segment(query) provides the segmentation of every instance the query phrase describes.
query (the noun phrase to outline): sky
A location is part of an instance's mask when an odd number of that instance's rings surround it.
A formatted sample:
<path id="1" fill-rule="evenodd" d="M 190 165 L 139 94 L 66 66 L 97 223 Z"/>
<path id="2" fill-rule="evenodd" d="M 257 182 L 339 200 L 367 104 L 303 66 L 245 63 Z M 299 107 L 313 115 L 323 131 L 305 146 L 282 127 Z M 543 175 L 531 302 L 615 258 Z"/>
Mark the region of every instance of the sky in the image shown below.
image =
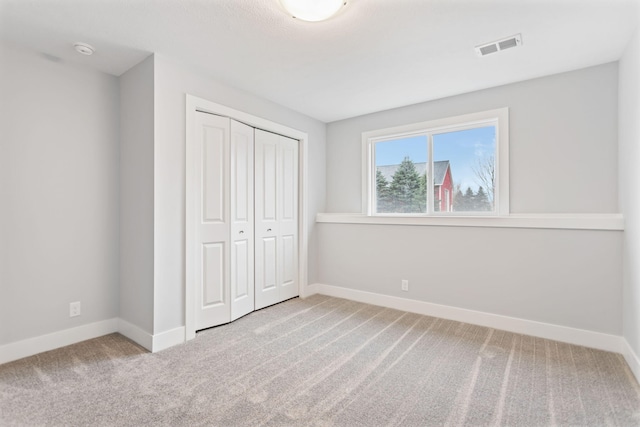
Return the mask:
<path id="1" fill-rule="evenodd" d="M 495 142 L 496 138 L 494 125 L 478 128 L 437 134 L 433 135 L 433 153 L 435 161 L 450 160 L 452 174 L 455 185 L 460 183 L 463 191 L 469 186 L 476 192 L 478 187 L 477 179 L 472 169 L 477 160 L 491 156 L 495 156 Z M 427 135 L 411 136 L 390 141 L 378 142 L 375 147 L 376 166 L 399 164 L 408 155 L 414 163 L 426 162 L 427 157 Z"/>

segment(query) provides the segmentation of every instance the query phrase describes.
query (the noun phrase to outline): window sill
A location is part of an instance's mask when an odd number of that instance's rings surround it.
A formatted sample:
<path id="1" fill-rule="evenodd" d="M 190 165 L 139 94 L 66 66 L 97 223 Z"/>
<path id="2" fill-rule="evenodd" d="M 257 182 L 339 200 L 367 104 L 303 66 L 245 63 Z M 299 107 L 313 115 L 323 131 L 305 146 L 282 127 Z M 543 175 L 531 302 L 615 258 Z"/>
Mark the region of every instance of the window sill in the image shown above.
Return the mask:
<path id="1" fill-rule="evenodd" d="M 316 217 L 316 222 L 321 223 L 389 225 L 426 226 L 477 227 L 516 228 L 552 229 L 589 230 L 605 230 L 620 231 L 624 230 L 624 219 L 622 214 L 512 214 L 508 216 L 479 217 L 461 216 L 406 217 L 398 216 L 369 216 L 361 214 L 343 213 L 319 213 Z"/>

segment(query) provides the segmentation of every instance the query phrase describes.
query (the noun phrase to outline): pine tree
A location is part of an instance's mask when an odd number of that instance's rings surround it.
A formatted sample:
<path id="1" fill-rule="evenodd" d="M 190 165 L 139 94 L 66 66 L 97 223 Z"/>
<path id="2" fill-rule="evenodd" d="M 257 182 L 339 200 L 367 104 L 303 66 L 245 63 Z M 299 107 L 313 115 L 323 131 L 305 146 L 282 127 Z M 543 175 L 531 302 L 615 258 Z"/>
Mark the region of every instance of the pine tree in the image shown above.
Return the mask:
<path id="1" fill-rule="evenodd" d="M 421 212 L 421 208 L 419 204 L 421 197 L 420 193 L 421 181 L 420 176 L 417 171 L 414 164 L 409 157 L 405 157 L 394 174 L 390 187 L 391 197 L 393 201 L 393 212 L 402 213 L 412 213 Z"/>
<path id="2" fill-rule="evenodd" d="M 480 186 L 477 193 L 475 197 L 475 209 L 473 210 L 480 211 L 487 211 L 491 210 L 491 204 L 486 193 L 485 192 L 482 186 Z"/>
<path id="3" fill-rule="evenodd" d="M 458 207 L 455 209 L 458 211 L 473 211 L 475 207 L 475 195 L 470 187 L 468 187 L 463 195 L 461 192 L 461 197 L 459 197 Z"/>
<path id="4" fill-rule="evenodd" d="M 460 189 L 458 189 L 455 194 L 454 196 L 453 205 L 453 210 L 457 212 L 462 212 L 466 210 L 466 200 L 464 195 Z"/>
<path id="5" fill-rule="evenodd" d="M 376 183 L 377 205 L 377 213 L 386 213 L 391 212 L 391 196 L 390 192 L 389 183 L 380 170 L 377 170 L 376 175 Z"/>
<path id="6" fill-rule="evenodd" d="M 473 200 L 474 196 L 475 196 L 472 189 L 469 187 L 468 187 L 465 192 L 464 197 L 469 201 Z"/>
<path id="7" fill-rule="evenodd" d="M 426 213 L 427 193 L 427 180 L 426 173 L 420 176 L 420 183 L 417 196 L 415 196 L 414 201 L 418 209 L 418 212 L 422 213 Z"/>

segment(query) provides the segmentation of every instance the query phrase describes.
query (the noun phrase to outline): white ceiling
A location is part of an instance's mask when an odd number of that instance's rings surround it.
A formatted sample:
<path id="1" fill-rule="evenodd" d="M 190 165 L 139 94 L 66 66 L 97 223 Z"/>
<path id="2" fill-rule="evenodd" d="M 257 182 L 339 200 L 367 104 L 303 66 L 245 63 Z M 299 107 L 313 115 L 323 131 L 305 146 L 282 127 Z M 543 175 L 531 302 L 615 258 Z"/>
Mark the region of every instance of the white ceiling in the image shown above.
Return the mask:
<path id="1" fill-rule="evenodd" d="M 69 62 L 82 62 L 117 77 L 151 53 L 156 53 L 187 65 L 231 86 L 239 88 L 326 122 L 608 62 L 618 60 L 638 23 L 636 10 L 639 0 L 351 0 L 339 15 L 325 22 L 309 23 L 286 16 L 276 0 L 0 0 L 0 37 Z M 474 46 L 516 34 L 522 33 L 523 46 L 481 58 L 474 53 Z M 76 41 L 88 42 L 97 49 L 90 58 L 77 54 L 71 46 Z"/>

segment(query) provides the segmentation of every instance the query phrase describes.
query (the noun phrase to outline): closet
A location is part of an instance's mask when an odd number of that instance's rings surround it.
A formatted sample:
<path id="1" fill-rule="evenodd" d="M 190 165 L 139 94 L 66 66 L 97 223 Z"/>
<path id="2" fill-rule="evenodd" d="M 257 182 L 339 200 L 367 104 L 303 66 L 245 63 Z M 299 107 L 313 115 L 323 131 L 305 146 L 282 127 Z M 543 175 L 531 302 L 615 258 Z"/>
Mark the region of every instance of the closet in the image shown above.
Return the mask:
<path id="1" fill-rule="evenodd" d="M 252 127 L 229 118 L 197 111 L 195 122 L 195 152 L 193 189 L 195 218 L 187 219 L 195 222 L 193 243 L 195 300 L 195 330 L 230 322 L 252 311 L 297 296 L 298 290 L 298 140 Z"/>

